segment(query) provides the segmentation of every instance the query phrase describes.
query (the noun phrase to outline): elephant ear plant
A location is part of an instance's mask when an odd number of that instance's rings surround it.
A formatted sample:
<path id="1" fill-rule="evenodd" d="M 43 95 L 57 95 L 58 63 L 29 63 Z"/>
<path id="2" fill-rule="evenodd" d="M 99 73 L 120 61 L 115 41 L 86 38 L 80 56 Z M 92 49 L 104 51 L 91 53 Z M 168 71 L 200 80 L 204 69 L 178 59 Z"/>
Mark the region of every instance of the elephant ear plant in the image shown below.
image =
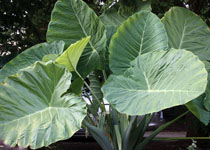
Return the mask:
<path id="1" fill-rule="evenodd" d="M 41 43 L 28 49 L 6 64 L 0 71 L 0 138 L 6 145 L 35 149 L 48 146 L 53 143 L 70 138 L 77 131 L 81 128 L 87 129 L 104 150 L 137 150 L 141 149 L 165 128 L 189 112 L 187 111 L 173 120 L 164 124 L 158 128 L 149 136 L 145 138 L 144 135 L 154 113 L 167 108 L 185 104 L 189 110 L 205 124 L 209 123 L 209 101 L 207 79 L 209 46 L 208 42 L 197 40 L 209 38 L 209 31 L 207 27 L 200 19 L 187 9 L 175 7 L 170 10 L 162 20 L 150 11 L 152 7 L 142 1 L 145 6 L 139 7 L 138 12 L 129 17 L 124 15 L 123 21 L 111 27 L 102 23 L 104 13 L 100 18 L 82 0 L 58 0 L 53 10 L 47 33 L 47 43 Z M 180 13 L 179 18 L 184 17 L 190 20 L 176 21 L 177 13 Z M 105 101 L 109 101 L 109 109 L 105 109 Z M 143 116 L 140 121 L 137 116 Z M 119 13 L 114 15 L 118 17 Z M 193 23 L 194 19 L 197 24 Z"/>

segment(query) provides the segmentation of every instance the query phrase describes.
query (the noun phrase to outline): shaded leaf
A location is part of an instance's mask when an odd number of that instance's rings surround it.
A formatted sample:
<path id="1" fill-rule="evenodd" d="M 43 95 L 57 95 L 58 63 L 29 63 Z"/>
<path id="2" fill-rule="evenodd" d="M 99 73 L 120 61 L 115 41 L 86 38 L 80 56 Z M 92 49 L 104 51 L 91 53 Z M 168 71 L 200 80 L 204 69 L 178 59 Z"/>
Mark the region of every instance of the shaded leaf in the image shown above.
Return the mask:
<path id="1" fill-rule="evenodd" d="M 100 17 L 101 20 L 107 28 L 107 26 L 112 26 L 116 28 L 120 26 L 128 17 L 127 15 L 120 15 L 118 12 L 118 8 L 114 7 L 111 7 L 111 8 L 104 12 Z"/>
<path id="2" fill-rule="evenodd" d="M 115 5 L 112 7 L 106 10 L 100 17 L 102 21 L 106 27 L 107 28 L 109 26 L 113 26 L 117 28 L 131 15 L 132 15 L 137 12 L 142 11 L 151 11 L 151 0 L 143 1 L 145 0 L 133 0 L 132 2 L 134 7 L 136 7 L 132 9 L 130 6 L 126 6 L 128 5 L 124 6 L 128 9 L 125 10 L 122 10 L 122 9 L 115 6 Z"/>
<path id="3" fill-rule="evenodd" d="M 209 112 L 210 110 L 210 73 L 209 71 L 208 78 L 208 83 L 206 89 L 204 101 L 204 106 Z"/>
<path id="4" fill-rule="evenodd" d="M 206 125 L 208 125 L 208 124 L 210 120 L 210 112 L 207 111 L 204 106 L 204 102 L 205 94 L 203 94 L 194 100 L 187 103 L 186 106 L 200 121 Z"/>
<path id="5" fill-rule="evenodd" d="M 87 4 L 81 0 L 58 0 L 56 3 L 51 16 L 51 20 L 48 27 L 47 36 L 47 41 L 50 42 L 61 40 L 65 41 L 66 45 L 65 46 L 66 48 L 71 44 L 79 40 L 84 37 L 91 36 L 89 43 L 85 49 L 79 61 L 77 70 L 83 74 L 88 74 L 94 69 L 101 69 L 104 67 L 103 65 L 105 54 L 106 37 L 106 33 L 105 28 L 103 24 L 99 19 L 93 10 L 89 8 Z"/>
<path id="6" fill-rule="evenodd" d="M 73 80 L 73 81 L 71 85 L 70 90 L 77 95 L 81 95 L 82 93 L 82 87 L 84 86 L 84 82 L 81 78 L 77 77 Z"/>
<path id="7" fill-rule="evenodd" d="M 208 124 L 210 120 L 210 101 L 209 97 L 210 91 L 210 86 L 209 88 L 210 84 L 209 82 L 210 76 L 209 72 L 208 74 L 208 81 L 205 93 L 201 95 L 197 98 L 192 101 L 188 102 L 190 103 L 185 104 L 188 109 L 200 120 L 203 124 L 208 125 Z M 204 61 L 205 67 L 208 72 L 209 68 L 208 66 L 210 64 L 206 61 Z"/>
<path id="8" fill-rule="evenodd" d="M 100 80 L 95 70 L 94 72 L 90 73 L 89 76 L 90 88 L 91 88 L 93 92 L 101 103 L 103 100 L 103 95 L 101 91 L 101 85 Z M 91 109 L 93 114 L 96 116 L 98 115 L 98 110 L 100 105 L 99 103 L 93 95 L 92 99 L 92 103 L 89 107 L 89 109 Z"/>
<path id="9" fill-rule="evenodd" d="M 107 48 L 109 46 L 112 36 L 113 36 L 117 29 L 113 26 L 108 26 L 106 27 L 107 33 L 106 31 L 107 41 Z"/>
<path id="10" fill-rule="evenodd" d="M 204 65 L 205 63 L 205 67 L 208 73 L 209 71 L 210 73 L 210 62 L 208 61 L 203 60 Z"/>
<path id="11" fill-rule="evenodd" d="M 151 11 L 152 10 L 151 5 L 151 0 L 135 0 L 137 7 L 136 11 L 138 12 L 139 11 Z"/>
<path id="12" fill-rule="evenodd" d="M 200 59 L 205 60 L 210 60 L 210 30 L 209 30 L 207 25 L 200 17 L 189 10 L 182 7 L 173 7 L 168 11 L 162 19 L 162 21 L 166 29 L 169 39 L 169 46 L 173 48 L 180 49 L 185 49 L 190 51 L 199 56 Z"/>

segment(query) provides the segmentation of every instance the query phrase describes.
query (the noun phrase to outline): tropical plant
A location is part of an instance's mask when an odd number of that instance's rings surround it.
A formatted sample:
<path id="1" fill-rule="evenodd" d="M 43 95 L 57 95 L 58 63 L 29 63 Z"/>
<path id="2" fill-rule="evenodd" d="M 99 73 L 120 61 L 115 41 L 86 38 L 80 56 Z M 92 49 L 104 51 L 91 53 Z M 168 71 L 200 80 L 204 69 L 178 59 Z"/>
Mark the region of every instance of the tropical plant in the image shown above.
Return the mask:
<path id="1" fill-rule="evenodd" d="M 161 20 L 151 12 L 150 1 L 142 1 L 134 12 L 132 16 L 117 13 L 112 7 L 99 17 L 95 13 L 87 4 L 80 0 L 58 0 L 52 12 L 47 34 L 47 41 L 51 44 L 45 43 L 39 44 L 28 49 L 6 64 L 0 71 L 0 120 L 0 138 L 7 144 L 12 146 L 29 147 L 33 149 L 47 146 L 60 140 L 68 139 L 82 127 L 88 130 L 103 149 L 108 150 L 138 150 L 142 148 L 164 129 L 189 112 L 185 112 L 173 120 L 164 124 L 158 128 L 149 137 L 143 138 L 146 130 L 155 112 L 171 107 L 185 104 L 190 111 L 205 124 L 209 123 L 210 118 L 209 109 L 209 91 L 207 81 L 209 66 L 209 54 L 210 46 L 208 41 L 210 33 L 208 27 L 198 16 L 186 9 L 178 7 L 171 8 Z M 106 99 L 110 103 L 108 111 L 105 107 Z M 115 17 L 108 17 L 114 13 Z M 137 118 L 141 115 L 142 119 Z"/>

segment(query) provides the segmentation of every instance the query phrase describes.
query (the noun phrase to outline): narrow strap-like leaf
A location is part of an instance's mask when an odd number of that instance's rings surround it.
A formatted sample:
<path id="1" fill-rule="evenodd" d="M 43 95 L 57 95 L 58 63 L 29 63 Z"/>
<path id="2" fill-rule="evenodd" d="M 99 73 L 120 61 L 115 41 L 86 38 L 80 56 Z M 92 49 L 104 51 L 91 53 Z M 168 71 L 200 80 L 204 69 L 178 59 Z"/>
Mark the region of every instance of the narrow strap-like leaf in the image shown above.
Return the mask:
<path id="1" fill-rule="evenodd" d="M 145 139 L 144 140 L 144 141 L 138 144 L 135 148 L 135 150 L 142 150 L 145 145 L 147 144 L 157 135 L 163 130 L 167 127 L 175 122 L 187 114 L 189 111 L 188 111 L 184 113 L 179 116 L 171 121 L 168 122 L 162 125 L 157 129 L 148 137 Z"/>
<path id="2" fill-rule="evenodd" d="M 112 148 L 109 140 L 107 136 L 105 136 L 105 132 L 102 131 L 98 128 L 89 124 L 88 122 L 84 120 L 83 123 L 89 130 L 89 131 L 94 138 L 102 148 L 104 150 L 112 150 Z"/>
<path id="3" fill-rule="evenodd" d="M 131 121 L 130 121 L 126 131 L 125 132 L 124 136 L 123 137 L 122 150 L 132 150 L 133 148 L 131 144 L 130 143 L 131 133 L 134 127 L 135 128 L 137 124 L 137 120 L 136 122 L 137 118 L 136 117 L 132 117 Z"/>

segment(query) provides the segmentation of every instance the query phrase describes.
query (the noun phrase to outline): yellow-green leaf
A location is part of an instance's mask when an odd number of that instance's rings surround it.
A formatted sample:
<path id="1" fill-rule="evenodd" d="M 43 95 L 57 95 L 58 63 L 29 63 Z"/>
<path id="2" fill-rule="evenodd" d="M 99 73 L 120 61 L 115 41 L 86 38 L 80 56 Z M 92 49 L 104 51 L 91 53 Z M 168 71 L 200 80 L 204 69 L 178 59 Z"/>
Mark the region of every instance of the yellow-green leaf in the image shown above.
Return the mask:
<path id="1" fill-rule="evenodd" d="M 60 64 L 65 66 L 68 70 L 72 72 L 73 71 L 75 71 L 80 57 L 84 49 L 88 43 L 90 39 L 90 36 L 87 37 L 82 39 L 83 40 L 78 41 L 75 43 L 70 45 L 64 53 L 56 59 L 56 62 Z"/>

